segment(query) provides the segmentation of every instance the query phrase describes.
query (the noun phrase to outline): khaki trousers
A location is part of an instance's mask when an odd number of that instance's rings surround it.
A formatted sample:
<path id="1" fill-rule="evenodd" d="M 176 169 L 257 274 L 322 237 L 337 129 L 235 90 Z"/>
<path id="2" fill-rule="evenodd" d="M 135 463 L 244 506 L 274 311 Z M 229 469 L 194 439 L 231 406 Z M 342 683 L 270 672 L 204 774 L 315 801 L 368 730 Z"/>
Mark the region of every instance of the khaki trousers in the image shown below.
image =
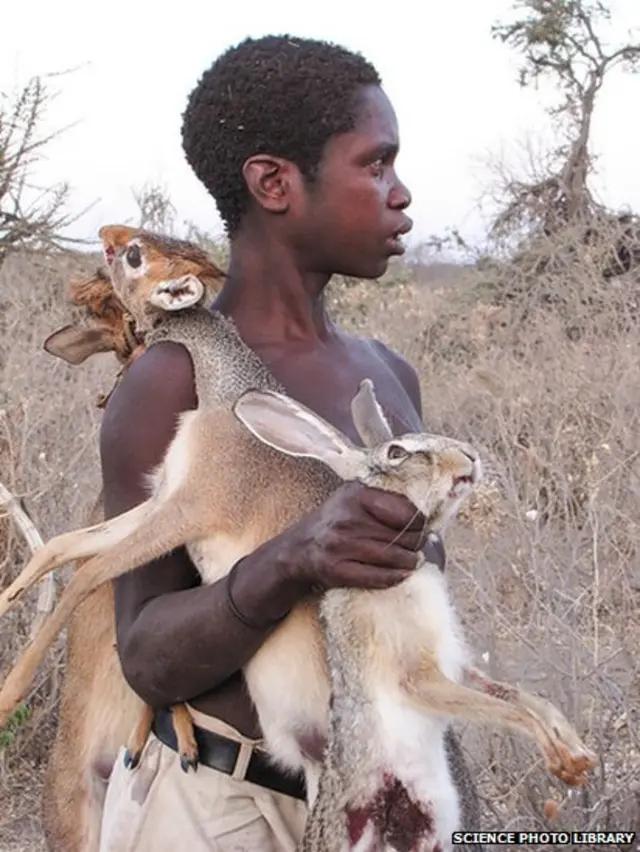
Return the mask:
<path id="1" fill-rule="evenodd" d="M 167 747 L 151 733 L 137 767 L 133 771 L 125 768 L 123 760 L 124 746 L 120 751 L 109 782 L 104 807 L 99 852 L 236 852 L 295 852 L 302 838 L 308 808 L 304 802 L 200 765 L 196 772 L 185 773 L 180 766 L 179 755 Z M 245 738 L 230 725 L 189 708 L 195 724 L 242 743 L 248 751 L 260 742 Z M 241 755 L 238 764 L 246 764 Z"/>

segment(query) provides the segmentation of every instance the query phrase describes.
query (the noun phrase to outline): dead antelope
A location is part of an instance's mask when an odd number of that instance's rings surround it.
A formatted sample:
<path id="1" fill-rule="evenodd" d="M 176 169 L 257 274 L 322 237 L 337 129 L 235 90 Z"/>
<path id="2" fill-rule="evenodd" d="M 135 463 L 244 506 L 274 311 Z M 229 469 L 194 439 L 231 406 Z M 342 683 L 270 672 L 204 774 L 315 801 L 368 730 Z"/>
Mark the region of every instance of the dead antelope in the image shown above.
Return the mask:
<path id="1" fill-rule="evenodd" d="M 46 774 L 43 795 L 43 825 L 50 852 L 98 852 L 102 811 L 108 778 L 119 749 L 139 728 L 139 722 L 146 712 L 144 703 L 129 687 L 123 676 L 116 649 L 114 604 L 112 585 L 108 583 L 103 585 L 74 612 L 67 629 L 65 676 L 62 683 L 57 730 Z M 97 407 L 104 408 L 125 372 L 144 350 L 143 336 L 135 329 L 135 322 L 116 295 L 108 272 L 99 267 L 93 275 L 72 280 L 67 293 L 76 313 L 74 321 L 51 334 L 43 344 L 46 352 L 72 365 L 80 365 L 95 354 L 113 352 L 120 366 L 111 389 L 97 397 Z M 222 274 L 204 253 L 198 255 L 194 245 L 184 257 L 183 242 L 162 238 L 162 250 L 167 257 L 167 269 L 178 278 L 195 273 L 202 276 L 209 300 L 213 298 L 216 280 L 222 280 Z M 54 601 L 53 575 L 42 583 L 38 607 L 45 615 L 51 611 Z M 101 493 L 88 515 L 88 522 L 93 525 L 104 519 Z M 138 229 L 128 229 L 130 234 L 146 234 Z M 83 564 L 79 559 L 76 570 Z"/>

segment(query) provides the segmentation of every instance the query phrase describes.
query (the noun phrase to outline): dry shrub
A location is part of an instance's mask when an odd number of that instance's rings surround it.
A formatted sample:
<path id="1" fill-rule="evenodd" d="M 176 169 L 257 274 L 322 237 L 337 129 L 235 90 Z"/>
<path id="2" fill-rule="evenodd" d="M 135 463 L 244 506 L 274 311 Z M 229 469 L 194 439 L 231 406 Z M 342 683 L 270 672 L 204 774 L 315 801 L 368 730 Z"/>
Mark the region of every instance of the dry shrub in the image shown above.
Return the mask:
<path id="1" fill-rule="evenodd" d="M 640 543 L 640 391 L 637 380 L 640 340 L 625 318 L 624 279 L 606 285 L 589 258 L 574 252 L 572 263 L 548 268 L 534 279 L 522 265 L 488 265 L 479 270 L 464 269 L 452 282 L 449 268 L 441 282 L 403 275 L 398 282 L 337 282 L 329 292 L 330 310 L 349 331 L 381 339 L 407 357 L 420 372 L 427 427 L 475 442 L 488 458 L 489 478 L 450 536 L 448 569 L 454 594 L 481 665 L 495 677 L 516 682 L 555 701 L 573 721 L 602 760 L 586 790 L 569 792 L 546 775 L 533 745 L 516 738 L 466 725 L 462 736 L 483 796 L 486 829 L 634 829 L 640 810 L 640 756 L 637 729 L 639 706 L 640 573 L 637 550 Z M 72 270 L 35 257 L 8 265 L 0 280 L 0 296 L 8 305 L 2 351 L 4 425 L 0 422 L 1 477 L 23 494 L 45 538 L 81 523 L 98 487 L 95 393 L 109 383 L 115 367 L 109 355 L 73 369 L 42 353 L 41 340 L 64 320 L 57 295 Z M 24 820 L 37 790 L 41 756 L 50 737 L 61 662 L 59 645 L 36 686 L 33 721 L 23 726 L 15 744 L 0 756 L 0 795 L 9 803 L 0 819 L 0 837 L 10 820 Z M 3 628 L 3 661 L 5 668 L 23 644 L 29 624 L 28 610 L 19 607 Z M 26 556 L 4 526 L 2 584 L 14 574 Z M 537 281 L 573 306 L 569 313 L 526 289 Z M 561 803 L 558 816 L 549 823 L 542 808 L 549 796 Z M 516 282 L 524 285 L 517 299 L 496 298 Z M 578 318 L 580 334 L 567 332 Z"/>

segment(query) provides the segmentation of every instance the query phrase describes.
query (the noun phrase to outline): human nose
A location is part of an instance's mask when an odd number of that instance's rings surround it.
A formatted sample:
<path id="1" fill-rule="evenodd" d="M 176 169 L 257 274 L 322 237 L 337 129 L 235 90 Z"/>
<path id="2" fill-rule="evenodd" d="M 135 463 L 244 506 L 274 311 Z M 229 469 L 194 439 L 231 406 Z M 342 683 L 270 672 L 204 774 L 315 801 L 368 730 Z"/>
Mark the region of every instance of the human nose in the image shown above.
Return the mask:
<path id="1" fill-rule="evenodd" d="M 412 197 L 408 187 L 397 177 L 391 189 L 389 196 L 389 206 L 394 209 L 405 210 L 411 203 Z"/>

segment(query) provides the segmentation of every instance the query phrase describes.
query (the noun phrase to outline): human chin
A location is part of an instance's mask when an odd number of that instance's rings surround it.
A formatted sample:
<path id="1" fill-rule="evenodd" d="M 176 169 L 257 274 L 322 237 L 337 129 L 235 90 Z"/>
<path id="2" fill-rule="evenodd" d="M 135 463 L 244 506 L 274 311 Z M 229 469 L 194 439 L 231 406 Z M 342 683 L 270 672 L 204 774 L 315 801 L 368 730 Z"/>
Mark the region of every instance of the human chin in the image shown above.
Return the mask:
<path id="1" fill-rule="evenodd" d="M 389 255 L 378 255 L 377 257 L 373 257 L 365 263 L 363 258 L 362 270 L 358 277 L 365 279 L 376 279 L 384 275 L 387 270 L 389 263 Z"/>
<path id="2" fill-rule="evenodd" d="M 357 257 L 343 258 L 341 262 L 336 265 L 334 274 L 340 274 L 344 276 L 361 279 L 375 279 L 380 277 L 386 272 L 389 261 L 389 257 L 385 255 L 361 252 Z"/>
<path id="3" fill-rule="evenodd" d="M 383 258 L 374 263 L 371 264 L 370 271 L 365 274 L 362 274 L 358 277 L 365 279 L 376 279 L 384 275 L 387 270 L 389 263 L 389 258 Z"/>

